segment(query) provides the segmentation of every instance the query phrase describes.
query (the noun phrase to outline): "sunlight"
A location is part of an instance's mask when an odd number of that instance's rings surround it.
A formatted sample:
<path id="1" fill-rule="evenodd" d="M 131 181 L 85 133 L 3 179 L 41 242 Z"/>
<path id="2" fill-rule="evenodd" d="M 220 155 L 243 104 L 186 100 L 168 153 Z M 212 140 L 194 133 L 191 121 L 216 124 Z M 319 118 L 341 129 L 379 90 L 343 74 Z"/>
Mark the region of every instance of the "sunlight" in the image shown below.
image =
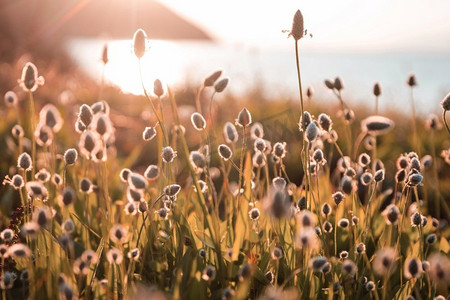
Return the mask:
<path id="1" fill-rule="evenodd" d="M 145 87 L 149 91 L 153 91 L 153 83 L 155 79 L 159 79 L 165 84 L 172 85 L 180 81 L 182 76 L 181 63 L 181 50 L 177 45 L 171 42 L 158 40 L 151 40 L 149 44 L 151 46 L 145 56 L 141 59 L 143 78 Z M 109 55 L 109 62 L 106 66 L 105 73 L 105 81 L 120 87 L 123 92 L 139 95 L 143 94 L 142 87 L 140 83 L 138 61 L 132 51 L 132 40 L 120 40 L 118 41 L 112 41 L 108 43 Z"/>

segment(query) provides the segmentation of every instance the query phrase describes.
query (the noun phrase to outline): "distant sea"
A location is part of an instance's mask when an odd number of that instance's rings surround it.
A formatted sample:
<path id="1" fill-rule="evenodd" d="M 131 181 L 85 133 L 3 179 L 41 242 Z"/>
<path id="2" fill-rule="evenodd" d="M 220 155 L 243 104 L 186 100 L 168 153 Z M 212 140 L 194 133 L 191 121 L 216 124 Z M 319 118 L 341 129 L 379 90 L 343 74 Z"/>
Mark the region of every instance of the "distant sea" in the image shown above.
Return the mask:
<path id="1" fill-rule="evenodd" d="M 440 113 L 439 103 L 446 94 L 450 92 L 450 53 L 357 53 L 316 51 L 303 51 L 300 56 L 301 72 L 303 87 L 312 86 L 315 91 L 315 100 L 327 103 L 336 103 L 335 98 L 324 85 L 324 79 L 339 76 L 343 80 L 344 86 L 343 97 L 352 105 L 363 104 L 373 108 L 372 86 L 376 81 L 381 83 L 383 93 L 380 99 L 380 110 L 398 110 L 407 114 L 410 109 L 410 92 L 405 83 L 410 73 L 415 73 L 418 85 L 414 92 L 417 112 L 423 115 L 433 112 Z M 197 87 L 206 76 L 218 69 L 223 70 L 223 74 L 231 79 L 227 92 L 239 97 L 257 88 L 269 98 L 298 98 L 298 91 L 294 49 L 285 45 L 294 45 L 283 40 L 283 46 L 276 45 L 260 47 L 248 47 L 243 45 L 197 41 L 179 41 L 153 40 L 149 42 L 149 49 L 142 61 L 144 81 L 150 90 L 155 77 L 176 88 L 184 87 L 187 83 Z M 118 86 L 126 93 L 142 94 L 139 78 L 137 58 L 133 55 L 131 40 L 104 41 L 104 40 L 73 39 L 66 44 L 68 52 L 84 71 L 95 79 L 101 80 L 102 66 L 100 59 L 104 43 L 109 45 L 109 62 L 105 70 L 105 79 L 110 83 Z"/>

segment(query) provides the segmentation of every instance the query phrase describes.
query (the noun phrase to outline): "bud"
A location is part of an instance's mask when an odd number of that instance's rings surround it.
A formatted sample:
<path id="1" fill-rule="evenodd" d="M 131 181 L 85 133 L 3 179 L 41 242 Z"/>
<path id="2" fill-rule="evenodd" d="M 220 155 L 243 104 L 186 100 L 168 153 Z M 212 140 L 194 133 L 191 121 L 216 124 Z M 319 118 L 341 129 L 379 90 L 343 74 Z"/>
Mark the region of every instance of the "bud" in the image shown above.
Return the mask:
<path id="1" fill-rule="evenodd" d="M 144 141 L 149 141 L 153 139 L 156 135 L 157 134 L 156 127 L 146 127 L 143 132 L 142 135 Z"/>
<path id="2" fill-rule="evenodd" d="M 373 115 L 361 121 L 361 125 L 362 131 L 367 132 L 372 135 L 376 135 L 375 136 L 384 134 L 388 132 L 393 129 L 394 125 L 395 125 L 393 121 L 385 117 L 384 117 L 377 115 Z"/>
<path id="3" fill-rule="evenodd" d="M 327 79 L 324 81 L 326 87 L 330 89 L 330 90 L 334 90 L 335 86 L 334 88 L 334 83 Z"/>
<path id="4" fill-rule="evenodd" d="M 222 74 L 222 70 L 218 70 L 213 73 L 206 78 L 205 77 L 204 84 L 203 82 L 204 87 L 210 87 L 214 85 L 214 84 L 217 80 Z"/>
<path id="5" fill-rule="evenodd" d="M 76 149 L 72 148 L 67 150 L 66 150 L 64 154 L 64 161 L 66 165 L 72 165 L 76 163 L 78 157 L 78 153 Z"/>
<path id="6" fill-rule="evenodd" d="M 293 21 L 292 28 L 290 33 L 290 37 L 291 36 L 297 41 L 303 37 L 304 35 L 304 21 L 303 16 L 300 10 L 297 10 L 294 16 Z"/>
<path id="7" fill-rule="evenodd" d="M 144 176 L 149 180 L 156 180 L 159 176 L 159 170 L 158 166 L 154 165 L 149 165 L 146 170 L 145 169 Z"/>
<path id="8" fill-rule="evenodd" d="M 336 77 L 334 83 L 334 88 L 339 91 L 343 89 L 343 85 L 342 80 L 338 77 Z"/>
<path id="9" fill-rule="evenodd" d="M 232 150 L 227 145 L 223 144 L 221 144 L 220 146 L 219 144 L 218 150 L 220 157 L 226 161 L 230 159 L 232 156 Z"/>
<path id="10" fill-rule="evenodd" d="M 307 88 L 306 94 L 309 99 L 311 99 L 314 93 L 314 91 L 313 87 L 309 86 Z"/>
<path id="11" fill-rule="evenodd" d="M 135 33 L 133 39 L 134 49 L 134 53 L 138 59 L 141 59 L 145 53 L 147 48 L 147 36 L 145 32 L 141 29 L 138 29 Z"/>
<path id="12" fill-rule="evenodd" d="M 75 192 L 72 188 L 68 187 L 66 188 L 65 188 L 61 196 L 60 197 L 60 202 L 61 206 L 66 206 L 66 207 L 72 204 L 76 200 L 76 196 Z"/>
<path id="13" fill-rule="evenodd" d="M 314 141 L 317 137 L 319 132 L 317 127 L 315 123 L 313 122 L 311 122 L 307 127 L 306 129 L 305 136 L 306 141 L 310 142 Z"/>
<path id="14" fill-rule="evenodd" d="M 104 44 L 102 54 L 102 59 L 101 59 L 104 65 L 105 63 L 105 66 L 108 62 L 109 61 L 108 56 L 108 45 L 106 44 Z"/>
<path id="15" fill-rule="evenodd" d="M 374 84 L 373 89 L 373 93 L 376 97 L 380 96 L 382 91 L 381 90 L 381 86 L 378 82 Z"/>
<path id="16" fill-rule="evenodd" d="M 214 86 L 216 94 L 217 93 L 221 93 L 227 86 L 229 82 L 229 78 L 227 77 L 226 77 L 217 82 Z"/>
<path id="17" fill-rule="evenodd" d="M 16 139 L 21 138 L 24 136 L 24 131 L 22 127 L 20 125 L 17 124 L 12 128 L 11 132 L 14 138 L 15 137 Z"/>
<path id="18" fill-rule="evenodd" d="M 407 81 L 407 84 L 411 87 L 417 86 L 417 84 L 416 79 L 414 74 L 410 74 Z"/>
<path id="19" fill-rule="evenodd" d="M 252 118 L 250 112 L 245 108 L 244 108 L 239 112 L 238 117 L 235 121 L 236 121 L 236 124 L 242 127 L 248 127 L 252 122 Z"/>
<path id="20" fill-rule="evenodd" d="M 36 91 L 37 87 L 44 84 L 44 79 L 42 76 L 38 76 L 38 71 L 36 67 L 33 63 L 29 62 L 24 66 L 22 73 L 21 80 L 20 78 L 19 82 L 21 86 L 24 90 L 26 92 L 32 92 Z"/>
<path id="21" fill-rule="evenodd" d="M 230 122 L 226 122 L 225 126 L 224 124 L 224 129 L 223 131 L 224 137 L 227 143 L 232 144 L 230 143 L 235 143 L 238 141 L 238 137 L 239 137 L 235 126 Z"/>
<path id="22" fill-rule="evenodd" d="M 320 126 L 323 130 L 328 132 L 332 129 L 332 125 L 333 123 L 331 119 L 327 114 L 321 113 L 318 118 L 318 121 Z"/>
<path id="23" fill-rule="evenodd" d="M 189 158 L 192 165 L 197 172 L 202 172 L 207 166 L 206 158 L 205 157 L 201 152 L 197 151 L 192 151 L 190 154 Z"/>
<path id="24" fill-rule="evenodd" d="M 444 111 L 450 110 L 450 93 L 448 93 L 441 102 L 442 103 L 440 103 Z"/>
<path id="25" fill-rule="evenodd" d="M 8 107 L 12 107 L 17 106 L 18 102 L 18 98 L 15 92 L 11 91 L 9 91 L 5 93 L 4 98 L 5 105 Z"/>
<path id="26" fill-rule="evenodd" d="M 250 130 L 250 134 L 252 139 L 256 139 L 261 138 L 261 140 L 264 136 L 264 130 L 262 124 L 258 122 L 257 122 L 253 124 Z"/>
<path id="27" fill-rule="evenodd" d="M 41 109 L 40 114 L 40 122 L 51 128 L 52 131 L 56 133 L 60 130 L 63 124 L 63 120 L 57 108 L 52 104 L 47 104 Z"/>
<path id="28" fill-rule="evenodd" d="M 30 156 L 28 153 L 24 152 L 18 158 L 17 166 L 21 169 L 25 170 L 26 171 L 30 171 L 32 168 L 32 161 Z"/>
<path id="29" fill-rule="evenodd" d="M 194 112 L 191 116 L 191 121 L 194 127 L 197 131 L 201 131 L 205 129 L 206 127 L 206 122 L 204 118 L 200 113 L 196 112 Z"/>
<path id="30" fill-rule="evenodd" d="M 154 87 L 153 91 L 156 96 L 158 97 L 162 97 L 164 94 L 164 89 L 162 84 L 160 80 L 158 79 L 157 78 L 154 82 Z"/>
<path id="31" fill-rule="evenodd" d="M 169 163 L 173 162 L 174 158 L 177 156 L 177 152 L 173 150 L 173 148 L 169 146 L 162 148 L 162 155 L 161 153 L 162 158 L 165 163 Z"/>
<path id="32" fill-rule="evenodd" d="M 90 106 L 89 106 L 85 104 L 81 105 L 78 116 L 81 121 L 85 127 L 87 127 L 91 124 L 93 117 L 93 112 Z"/>

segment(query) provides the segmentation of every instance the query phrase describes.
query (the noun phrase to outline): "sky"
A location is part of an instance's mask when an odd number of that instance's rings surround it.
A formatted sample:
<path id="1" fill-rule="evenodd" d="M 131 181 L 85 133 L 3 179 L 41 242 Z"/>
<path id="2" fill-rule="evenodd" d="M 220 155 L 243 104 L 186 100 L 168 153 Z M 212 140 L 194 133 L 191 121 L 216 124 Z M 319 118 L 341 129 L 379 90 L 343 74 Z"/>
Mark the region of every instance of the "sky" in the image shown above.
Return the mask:
<path id="1" fill-rule="evenodd" d="M 249 46 L 258 46 L 267 45 L 285 47 L 286 42 L 280 39 L 288 35 L 281 30 L 290 30 L 294 13 L 297 9 L 301 9 L 305 22 L 305 28 L 314 35 L 312 39 L 302 41 L 304 49 L 319 51 L 382 51 L 437 52 L 446 53 L 450 52 L 450 22 L 448 18 L 450 11 L 450 0 L 378 0 L 374 1 L 360 0 L 315 0 L 301 1 L 287 0 L 283 1 L 261 0 L 158 0 L 203 28 L 218 40 Z"/>

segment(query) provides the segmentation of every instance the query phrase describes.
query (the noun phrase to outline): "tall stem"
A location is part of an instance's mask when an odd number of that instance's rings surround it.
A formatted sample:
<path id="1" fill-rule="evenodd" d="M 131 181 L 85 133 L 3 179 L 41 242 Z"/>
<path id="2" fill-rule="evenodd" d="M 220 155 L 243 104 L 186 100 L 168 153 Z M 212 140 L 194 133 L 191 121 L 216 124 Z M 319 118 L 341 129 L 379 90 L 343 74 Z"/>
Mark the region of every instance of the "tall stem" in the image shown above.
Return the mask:
<path id="1" fill-rule="evenodd" d="M 35 109 L 33 95 L 31 91 L 28 92 L 29 100 L 30 113 L 31 117 L 30 120 L 31 124 L 30 129 L 31 127 L 31 136 L 30 136 L 32 143 L 32 179 L 33 179 L 35 175 L 36 165 L 36 141 L 34 137 L 35 129 L 36 126 L 35 121 Z"/>

